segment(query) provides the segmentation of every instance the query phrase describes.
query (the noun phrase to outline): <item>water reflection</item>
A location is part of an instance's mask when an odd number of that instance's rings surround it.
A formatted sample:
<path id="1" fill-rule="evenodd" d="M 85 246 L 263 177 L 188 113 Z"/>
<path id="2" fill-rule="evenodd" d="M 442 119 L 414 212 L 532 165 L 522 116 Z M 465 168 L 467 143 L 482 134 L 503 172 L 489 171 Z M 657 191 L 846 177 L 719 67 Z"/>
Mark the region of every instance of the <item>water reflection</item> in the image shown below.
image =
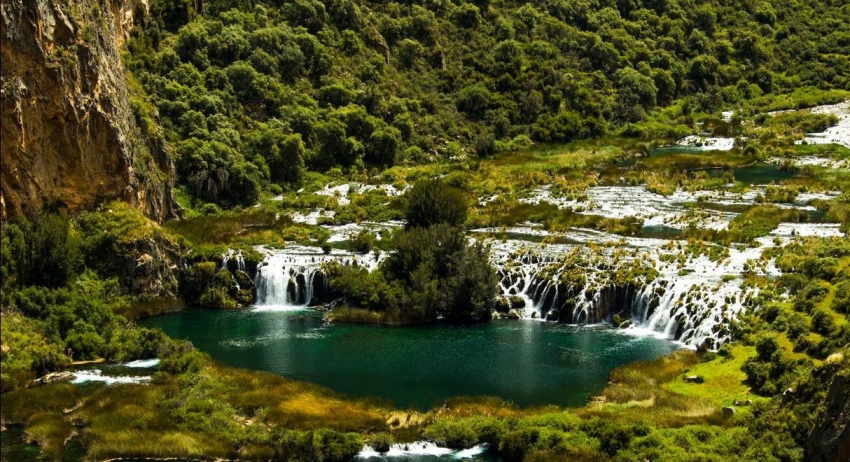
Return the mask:
<path id="1" fill-rule="evenodd" d="M 495 321 L 485 325 L 469 326 L 448 325 L 392 327 L 352 324 L 326 325 L 317 312 L 232 312 L 197 310 L 150 318 L 142 322 L 149 327 L 160 327 L 171 336 L 186 338 L 215 359 L 227 365 L 268 371 L 292 378 L 317 383 L 348 395 L 388 398 L 401 408 L 416 407 L 423 409 L 442 404 L 450 397 L 481 395 L 496 396 L 523 406 L 548 404 L 583 405 L 588 394 L 602 390 L 612 368 L 629 362 L 657 357 L 677 348 L 670 341 L 653 338 L 632 338 L 607 328 L 580 328 L 533 320 Z"/>

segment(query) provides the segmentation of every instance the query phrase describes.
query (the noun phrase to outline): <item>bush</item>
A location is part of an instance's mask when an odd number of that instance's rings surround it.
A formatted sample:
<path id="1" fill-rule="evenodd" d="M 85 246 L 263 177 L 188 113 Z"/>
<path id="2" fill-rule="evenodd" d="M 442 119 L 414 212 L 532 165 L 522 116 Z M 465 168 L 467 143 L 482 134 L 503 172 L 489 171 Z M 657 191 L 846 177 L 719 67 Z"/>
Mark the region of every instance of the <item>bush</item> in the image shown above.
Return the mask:
<path id="1" fill-rule="evenodd" d="M 94 327 L 82 320 L 76 321 L 66 337 L 65 342 L 68 348 L 72 349 L 72 355 L 75 359 L 88 360 L 99 358 L 104 351 L 105 342 L 103 338 L 95 331 Z"/>
<path id="2" fill-rule="evenodd" d="M 191 343 L 187 341 L 181 341 L 173 340 L 165 343 L 160 346 L 157 356 L 161 359 L 159 366 L 159 371 L 173 375 L 178 375 L 186 373 L 196 373 L 202 370 L 208 360 L 204 354 L 194 349 Z"/>
<path id="3" fill-rule="evenodd" d="M 472 419 L 462 419 L 458 420 L 440 419 L 426 429 L 425 436 L 431 440 L 436 441 L 440 444 L 453 449 L 464 449 L 469 448 L 479 443 L 479 436 L 472 424 Z"/>
<path id="4" fill-rule="evenodd" d="M 850 314 L 850 281 L 845 281 L 838 284 L 833 301 L 832 300 L 831 309 L 839 313 Z"/>
<path id="5" fill-rule="evenodd" d="M 350 242 L 352 249 L 358 252 L 362 253 L 366 253 L 370 252 L 373 248 L 375 244 L 375 236 L 370 232 L 366 230 L 361 230 L 358 234 L 351 238 Z"/>
<path id="6" fill-rule="evenodd" d="M 407 223 L 406 228 L 421 227 L 425 228 L 440 224 L 445 224 L 456 227 L 463 227 L 466 221 L 468 205 L 462 192 L 455 188 L 448 186 L 441 180 L 427 180 L 416 183 L 406 195 L 408 203 L 406 215 Z"/>
<path id="7" fill-rule="evenodd" d="M 779 349 L 779 345 L 775 337 L 771 336 L 764 336 L 759 338 L 756 342 L 756 349 L 759 361 L 769 361 L 774 353 Z"/>
<path id="8" fill-rule="evenodd" d="M 813 311 L 811 321 L 811 330 L 822 335 L 829 335 L 834 330 L 835 326 L 834 321 L 831 315 L 828 311 L 821 309 L 817 309 Z"/>

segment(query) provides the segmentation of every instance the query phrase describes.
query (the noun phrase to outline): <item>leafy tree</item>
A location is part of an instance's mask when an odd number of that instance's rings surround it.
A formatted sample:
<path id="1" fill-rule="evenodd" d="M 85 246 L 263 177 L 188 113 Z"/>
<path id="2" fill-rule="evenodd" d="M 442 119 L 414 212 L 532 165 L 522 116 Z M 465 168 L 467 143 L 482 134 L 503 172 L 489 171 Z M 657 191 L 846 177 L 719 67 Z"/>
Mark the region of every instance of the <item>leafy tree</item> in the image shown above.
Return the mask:
<path id="1" fill-rule="evenodd" d="M 207 142 L 192 138 L 180 143 L 178 147 L 179 156 L 177 163 L 178 172 L 185 177 L 193 188 L 196 195 L 202 199 L 223 204 L 239 204 L 246 205 L 253 204 L 259 196 L 260 184 L 259 169 L 253 164 L 246 162 L 242 156 L 226 145 L 217 141 Z"/>
<path id="2" fill-rule="evenodd" d="M 385 126 L 374 131 L 370 136 L 366 147 L 364 160 L 368 163 L 385 166 L 390 166 L 395 163 L 401 143 L 401 134 L 399 130 L 393 127 Z"/>
<path id="3" fill-rule="evenodd" d="M 407 228 L 423 227 L 425 228 L 440 224 L 447 224 L 454 227 L 461 227 L 465 224 L 468 206 L 462 192 L 456 188 L 451 187 L 439 180 L 426 180 L 416 184 L 406 196 L 408 201 L 406 216 Z"/>
<path id="4" fill-rule="evenodd" d="M 20 286 L 37 285 L 55 288 L 64 286 L 81 272 L 83 265 L 82 242 L 77 232 L 71 228 L 67 217 L 54 213 L 44 213 L 31 222 L 24 217 L 16 222 L 5 224 L 2 229 L 3 267 L 3 283 L 7 286 L 15 285 Z"/>
<path id="5" fill-rule="evenodd" d="M 465 88 L 458 93 L 457 102 L 457 107 L 473 119 L 479 119 L 483 117 L 485 113 L 493 103 L 493 97 L 490 91 L 484 86 L 480 84 L 476 84 Z"/>
<path id="6" fill-rule="evenodd" d="M 184 0 L 156 0 L 129 38 L 127 64 L 154 107 L 142 111 L 139 96 L 134 110 L 146 134 L 156 121 L 164 131 L 159 139 L 175 148 L 189 138 L 224 143 L 257 169 L 261 189 L 293 181 L 295 171 L 281 172 L 281 163 L 257 154 L 250 135 L 275 118 L 284 121 L 303 141 L 305 168 L 325 171 L 335 167 L 346 169 L 392 164 L 400 152 L 429 153 L 405 157 L 408 162 L 430 162 L 435 154 L 490 153 L 497 145 L 512 148 L 511 139 L 525 135 L 538 141 L 561 142 L 595 136 L 649 119 L 654 126 L 690 124 L 692 111 L 713 112 L 800 87 L 849 88 L 850 54 L 846 53 L 850 28 L 846 10 L 839 1 L 790 6 L 761 0 L 744 8 L 714 0 L 689 6 L 672 1 L 627 0 L 608 2 L 549 0 L 540 4 L 508 3 L 491 9 L 489 0 L 428 5 L 393 2 L 369 5 L 368 19 L 360 0 L 256 0 L 218 0 L 201 5 Z M 199 198 L 196 183 L 178 169 L 178 180 Z M 645 127 L 633 125 L 624 132 L 650 137 Z M 349 116 L 368 122 L 370 129 L 355 126 Z M 224 169 L 251 170 L 232 161 Z M 386 123 L 397 128 L 401 136 L 383 128 Z M 831 21 L 809 21 L 811 17 L 836 18 Z M 663 112 L 678 99 L 682 105 Z M 300 151 L 295 140 L 287 146 Z M 242 201 L 220 201 L 235 206 Z"/>
<path id="7" fill-rule="evenodd" d="M 290 128 L 283 122 L 273 118 L 268 124 L 261 125 L 259 129 L 249 134 L 246 139 L 254 157 L 263 157 L 268 165 L 272 181 L 284 184 L 298 184 L 304 172 L 307 150 L 300 134 L 288 134 Z"/>

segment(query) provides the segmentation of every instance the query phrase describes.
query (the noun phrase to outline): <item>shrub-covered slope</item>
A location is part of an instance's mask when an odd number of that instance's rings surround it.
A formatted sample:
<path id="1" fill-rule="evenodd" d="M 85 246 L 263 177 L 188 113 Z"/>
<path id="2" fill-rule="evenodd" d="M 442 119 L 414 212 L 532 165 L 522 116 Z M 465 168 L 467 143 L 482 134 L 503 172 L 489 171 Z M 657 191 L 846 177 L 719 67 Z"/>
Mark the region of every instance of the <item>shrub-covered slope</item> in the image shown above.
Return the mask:
<path id="1" fill-rule="evenodd" d="M 850 86 L 850 6 L 834 1 L 805 2 L 751 1 L 550 0 L 532 3 L 489 1 L 366 2 L 354 0 L 247 1 L 225 0 L 197 3 L 198 9 L 176 0 L 156 0 L 132 34 L 125 60 L 149 96 L 149 103 L 139 99 L 133 108 L 142 127 L 161 122 L 167 141 L 174 149 L 180 181 L 199 199 L 224 205 L 252 204 L 263 189 L 297 185 L 305 169 L 326 170 L 336 166 L 353 169 L 466 155 L 483 155 L 533 142 L 558 142 L 616 132 L 642 136 L 673 136 L 673 126 L 691 126 L 696 113 L 717 113 L 724 108 L 771 108 L 789 104 L 809 105 L 838 96 L 820 92 L 818 97 L 803 88 L 844 89 Z M 797 89 L 795 98 L 775 98 Z"/>

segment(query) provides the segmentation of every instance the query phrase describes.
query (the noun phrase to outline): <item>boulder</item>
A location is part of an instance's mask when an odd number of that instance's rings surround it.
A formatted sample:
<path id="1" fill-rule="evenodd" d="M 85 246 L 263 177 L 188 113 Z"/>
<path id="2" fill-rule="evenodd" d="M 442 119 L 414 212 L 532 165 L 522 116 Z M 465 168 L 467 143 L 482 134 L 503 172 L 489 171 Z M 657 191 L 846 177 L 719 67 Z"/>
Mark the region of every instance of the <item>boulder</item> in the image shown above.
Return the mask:
<path id="1" fill-rule="evenodd" d="M 61 371 L 59 372 L 52 372 L 45 375 L 38 379 L 38 382 L 42 384 L 49 384 L 67 380 L 70 380 L 74 378 L 74 374 L 70 372 L 66 371 Z"/>
<path id="2" fill-rule="evenodd" d="M 704 382 L 704 378 L 702 376 L 696 375 L 692 375 L 690 376 L 686 376 L 684 380 L 688 383 L 696 383 L 700 384 Z"/>
<path id="3" fill-rule="evenodd" d="M 521 319 L 522 317 L 521 313 L 517 310 L 516 309 L 512 309 L 507 313 L 506 317 L 509 319 Z"/>
<path id="4" fill-rule="evenodd" d="M 511 308 L 516 309 L 521 309 L 525 308 L 526 304 L 525 299 L 519 296 L 514 296 L 510 297 L 510 304 Z"/>
<path id="5" fill-rule="evenodd" d="M 722 408 L 722 414 L 724 419 L 728 419 L 733 417 L 735 416 L 737 412 L 735 408 L 728 406 Z"/>
<path id="6" fill-rule="evenodd" d="M 510 300 L 506 297 L 500 297 L 496 300 L 494 308 L 496 312 L 503 313 L 507 313 L 511 310 Z"/>

